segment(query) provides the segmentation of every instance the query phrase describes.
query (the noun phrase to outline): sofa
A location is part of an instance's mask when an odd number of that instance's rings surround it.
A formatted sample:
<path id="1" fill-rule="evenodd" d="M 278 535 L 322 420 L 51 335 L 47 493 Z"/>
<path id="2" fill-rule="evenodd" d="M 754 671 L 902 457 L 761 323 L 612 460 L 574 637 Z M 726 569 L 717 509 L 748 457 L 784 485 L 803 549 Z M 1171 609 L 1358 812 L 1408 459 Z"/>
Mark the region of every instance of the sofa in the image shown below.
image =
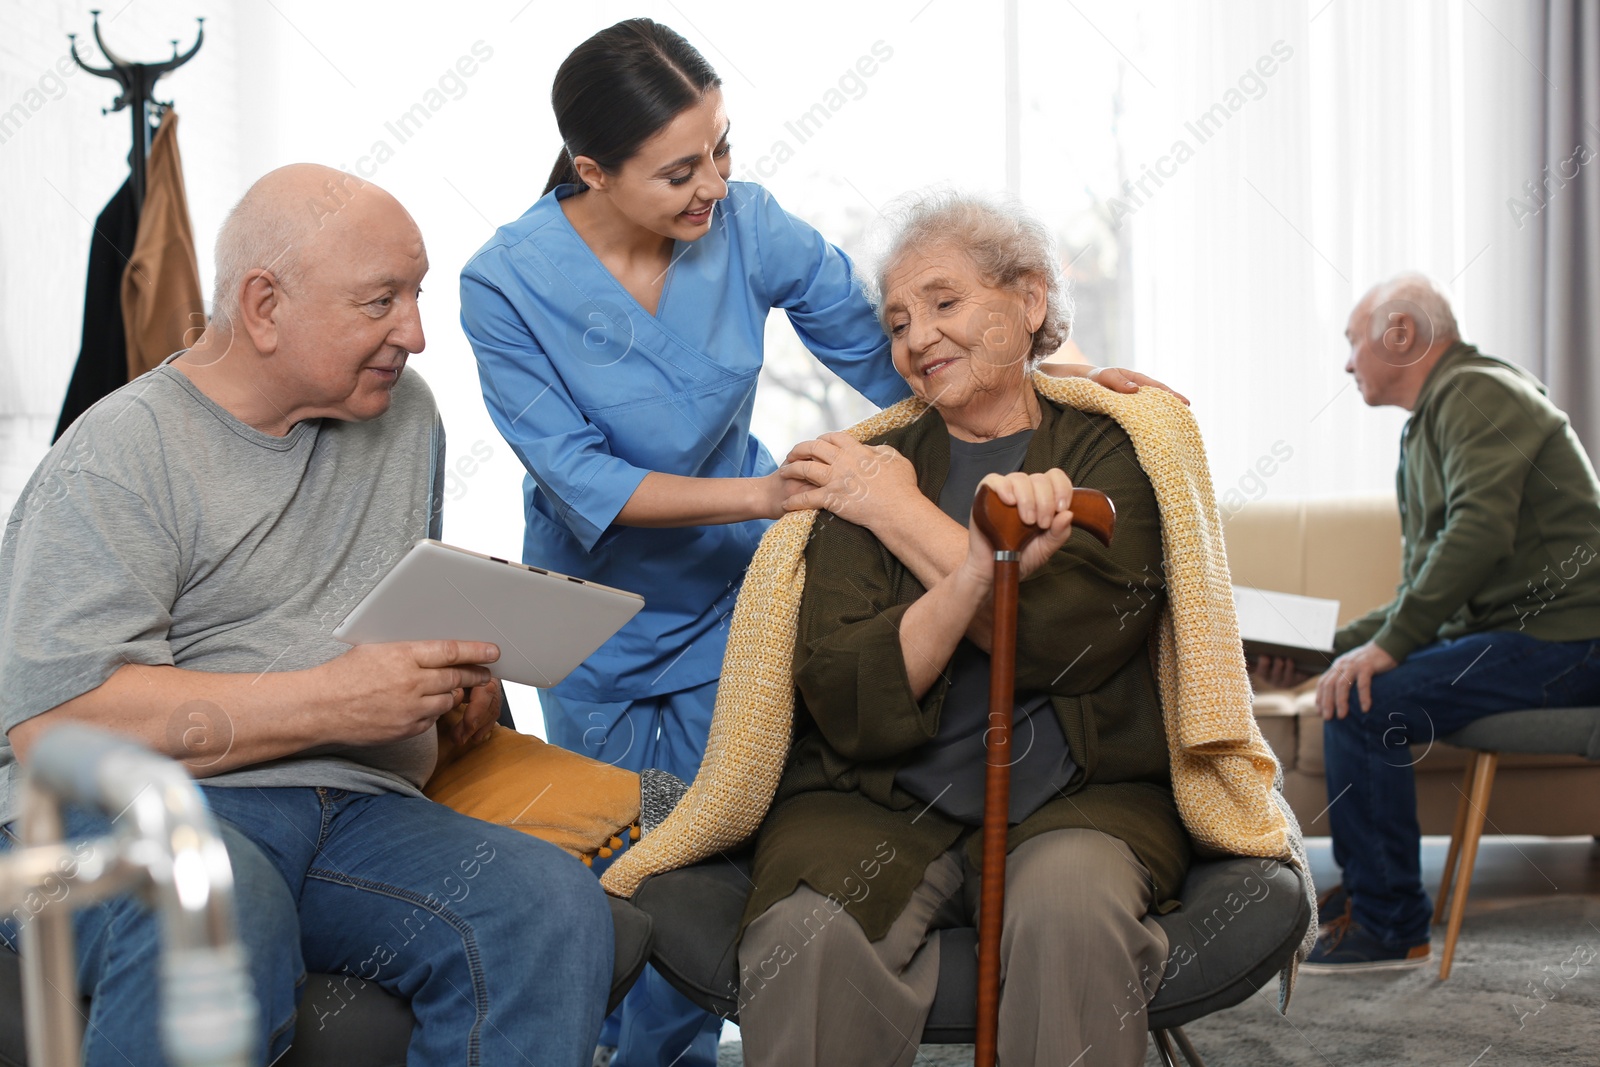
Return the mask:
<path id="1" fill-rule="evenodd" d="M 1394 496 L 1316 500 L 1260 500 L 1223 514 L 1226 549 L 1234 584 L 1340 600 L 1340 625 L 1390 601 L 1400 576 L 1401 532 Z M 1487 815 L 1486 833 L 1554 836 L 1600 835 L 1600 765 L 1575 757 L 1506 755 L 1500 760 Z M 1323 755 L 1323 725 L 1313 706 L 1314 682 L 1293 690 L 1257 692 L 1254 707 L 1260 729 L 1284 767 L 1285 793 L 1307 836 L 1329 834 Z M 1449 835 L 1452 829 L 1468 754 L 1438 740 L 1413 745 L 1420 824 L 1424 834 Z"/>

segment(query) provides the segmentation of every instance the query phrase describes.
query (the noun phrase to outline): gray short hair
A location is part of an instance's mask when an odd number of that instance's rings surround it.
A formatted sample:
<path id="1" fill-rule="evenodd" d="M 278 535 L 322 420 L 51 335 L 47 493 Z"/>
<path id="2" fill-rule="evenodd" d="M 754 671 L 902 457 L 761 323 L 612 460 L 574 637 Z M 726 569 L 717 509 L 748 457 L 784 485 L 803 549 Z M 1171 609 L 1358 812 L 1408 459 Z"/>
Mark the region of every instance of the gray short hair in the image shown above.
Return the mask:
<path id="1" fill-rule="evenodd" d="M 892 229 L 868 285 L 882 321 L 883 289 L 886 276 L 907 255 L 935 245 L 959 248 L 991 286 L 1014 290 L 1034 276 L 1046 282 L 1046 316 L 1033 337 L 1027 364 L 1030 369 L 1058 350 L 1071 334 L 1073 306 L 1050 232 L 1042 222 L 1017 201 L 955 191 L 939 190 L 915 194 L 896 207 L 890 220 Z"/>
<path id="2" fill-rule="evenodd" d="M 220 227 L 215 244 L 215 272 L 212 321 L 220 325 L 232 324 L 239 310 L 239 291 L 246 275 L 255 269 L 269 269 L 282 287 L 293 287 L 301 275 L 301 246 L 310 228 L 302 212 L 286 210 L 253 186 L 228 213 Z"/>
<path id="3" fill-rule="evenodd" d="M 1437 284 L 1424 273 L 1409 271 L 1397 275 L 1373 287 L 1369 313 L 1368 332 L 1371 340 L 1379 340 L 1389 325 L 1388 316 L 1378 313 L 1387 305 L 1400 305 L 1390 309 L 1395 311 L 1406 310 L 1403 305 L 1410 305 L 1414 312 L 1413 317 L 1428 320 L 1418 323 L 1419 331 L 1426 331 L 1428 335 L 1421 339 L 1429 346 L 1440 340 L 1456 341 L 1460 339 L 1459 328 L 1449 300 Z"/>

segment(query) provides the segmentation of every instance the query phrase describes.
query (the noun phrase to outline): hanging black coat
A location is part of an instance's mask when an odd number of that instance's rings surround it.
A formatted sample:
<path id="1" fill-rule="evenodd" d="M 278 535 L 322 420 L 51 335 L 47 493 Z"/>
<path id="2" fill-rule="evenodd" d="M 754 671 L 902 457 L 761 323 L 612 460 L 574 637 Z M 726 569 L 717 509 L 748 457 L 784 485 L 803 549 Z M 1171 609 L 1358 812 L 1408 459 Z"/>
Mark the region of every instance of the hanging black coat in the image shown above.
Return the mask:
<path id="1" fill-rule="evenodd" d="M 58 438 L 90 406 L 128 381 L 127 350 L 121 301 L 123 271 L 134 251 L 139 217 L 129 181 L 124 183 L 97 218 L 92 236 L 86 286 L 81 349 L 52 441 Z"/>

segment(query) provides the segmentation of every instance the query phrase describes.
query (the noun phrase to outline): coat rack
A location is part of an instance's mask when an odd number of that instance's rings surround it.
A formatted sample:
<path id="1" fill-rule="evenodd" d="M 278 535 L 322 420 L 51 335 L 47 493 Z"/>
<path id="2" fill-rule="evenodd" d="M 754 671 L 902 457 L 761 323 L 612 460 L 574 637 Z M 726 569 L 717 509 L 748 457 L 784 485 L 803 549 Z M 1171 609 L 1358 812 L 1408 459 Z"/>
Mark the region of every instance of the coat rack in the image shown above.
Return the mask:
<path id="1" fill-rule="evenodd" d="M 89 67 L 77 53 L 75 33 L 68 35 L 72 57 L 79 67 L 92 75 L 116 80 L 123 90 L 111 107 L 102 109 L 103 115 L 130 108 L 133 140 L 130 156 L 132 192 L 136 211 L 142 207 L 146 186 L 146 166 L 152 139 L 161 109 L 172 107 L 172 103 L 153 99 L 154 86 L 162 77 L 186 64 L 198 51 L 204 39 L 204 17 L 197 17 L 197 38 L 188 51 L 180 55 L 176 38 L 171 41 L 173 52 L 171 59 L 155 63 L 134 63 L 119 57 L 104 41 L 98 22 L 99 9 L 92 9 L 94 39 L 110 65 L 105 68 Z"/>

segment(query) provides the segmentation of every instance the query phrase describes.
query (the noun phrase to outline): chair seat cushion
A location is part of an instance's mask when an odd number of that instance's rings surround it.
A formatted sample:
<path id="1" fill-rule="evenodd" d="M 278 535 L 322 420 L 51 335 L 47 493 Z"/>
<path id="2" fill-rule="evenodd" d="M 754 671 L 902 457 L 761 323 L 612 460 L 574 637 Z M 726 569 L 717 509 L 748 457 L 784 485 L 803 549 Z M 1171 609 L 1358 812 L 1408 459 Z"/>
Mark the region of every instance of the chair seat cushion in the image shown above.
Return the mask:
<path id="1" fill-rule="evenodd" d="M 293 1045 L 275 1067 L 404 1067 L 413 1023 L 408 1004 L 373 985 L 347 975 L 308 974 L 300 1005 Z M 651 952 L 652 918 L 628 902 L 609 897 L 615 933 L 614 966 L 608 1012 L 620 1002 L 644 968 Z M 16 955 L 0 946 L 0 1067 L 27 1067 L 21 991 L 20 962 Z"/>
<path id="2" fill-rule="evenodd" d="M 1147 1020 L 1151 1028 L 1174 1027 L 1240 1002 L 1262 987 L 1289 962 L 1311 918 L 1298 873 L 1274 860 L 1227 858 L 1193 865 L 1182 889 L 1182 907 L 1156 919 L 1169 940 L 1169 962 Z M 654 919 L 653 965 L 686 997 L 715 1014 L 736 1020 L 739 1001 L 736 937 L 750 883 L 747 856 L 724 856 L 645 880 L 633 902 Z M 969 928 L 940 931 L 941 968 L 937 993 L 924 1036 L 926 1042 L 971 1041 L 975 1016 L 976 931 Z"/>
<path id="3" fill-rule="evenodd" d="M 1596 712 L 1581 708 L 1507 712 L 1486 717 L 1454 734 L 1421 738 L 1411 745 L 1409 759 L 1418 774 L 1446 774 L 1457 778 L 1472 758 L 1472 749 L 1493 749 L 1510 756 L 1505 768 L 1568 769 L 1585 767 L 1585 761 L 1600 758 L 1600 751 L 1590 754 L 1584 750 L 1591 745 L 1600 748 L 1600 719 L 1586 717 Z M 1314 705 L 1314 693 L 1297 697 L 1296 732 L 1292 758 L 1284 762 L 1285 773 L 1295 770 L 1315 776 L 1325 775 L 1324 724 Z M 1276 749 L 1276 738 L 1268 732 L 1273 719 L 1258 720 Z M 1473 739 L 1505 741 L 1505 747 L 1476 743 Z M 1510 723 L 1497 721 L 1511 716 Z M 1535 718 L 1520 719 L 1524 714 Z"/>
<path id="4" fill-rule="evenodd" d="M 1580 756 L 1590 760 L 1600 760 L 1600 708 L 1578 707 L 1510 711 L 1481 718 L 1445 738 L 1450 744 L 1465 748 L 1497 752 Z"/>

